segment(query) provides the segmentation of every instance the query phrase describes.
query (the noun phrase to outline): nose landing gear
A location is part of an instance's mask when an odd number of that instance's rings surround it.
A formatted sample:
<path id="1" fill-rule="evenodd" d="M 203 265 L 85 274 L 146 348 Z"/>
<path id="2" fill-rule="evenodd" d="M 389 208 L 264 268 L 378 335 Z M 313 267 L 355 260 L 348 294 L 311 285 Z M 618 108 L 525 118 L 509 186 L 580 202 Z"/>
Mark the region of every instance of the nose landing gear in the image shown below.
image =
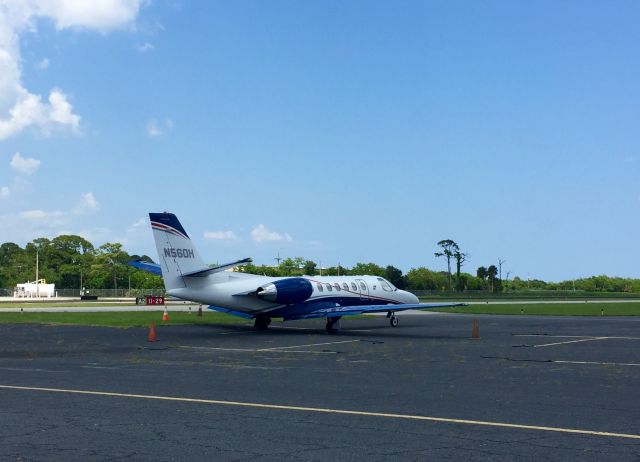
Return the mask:
<path id="1" fill-rule="evenodd" d="M 397 327 L 399 323 L 398 318 L 396 317 L 394 312 L 389 311 L 387 314 L 387 318 L 389 318 L 391 328 L 392 327 Z"/>

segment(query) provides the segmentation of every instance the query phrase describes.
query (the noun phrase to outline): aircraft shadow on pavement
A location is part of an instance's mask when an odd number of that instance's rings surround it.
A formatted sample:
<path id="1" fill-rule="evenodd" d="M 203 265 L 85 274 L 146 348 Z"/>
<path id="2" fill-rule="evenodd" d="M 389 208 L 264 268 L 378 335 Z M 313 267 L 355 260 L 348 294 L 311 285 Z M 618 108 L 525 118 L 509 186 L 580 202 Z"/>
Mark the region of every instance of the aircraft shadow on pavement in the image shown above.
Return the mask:
<path id="1" fill-rule="evenodd" d="M 345 338 L 368 339 L 374 338 L 379 339 L 390 339 L 425 340 L 431 339 L 454 340 L 467 340 L 469 336 L 464 336 L 442 333 L 416 332 L 416 327 L 424 327 L 420 325 L 409 325 L 392 328 L 385 324 L 362 326 L 343 326 L 338 333 L 328 334 L 324 329 L 324 325 L 309 326 L 295 325 L 297 326 L 273 324 L 266 330 L 256 330 L 253 325 L 245 324 L 213 324 L 190 326 L 189 332 L 184 332 L 184 337 L 190 339 L 199 338 L 208 340 L 225 335 L 243 334 L 248 337 L 264 338 L 269 337 L 297 337 L 301 338 L 313 336 L 329 340 L 334 339 L 338 341 Z M 172 332 L 171 336 L 174 341 L 177 333 Z"/>

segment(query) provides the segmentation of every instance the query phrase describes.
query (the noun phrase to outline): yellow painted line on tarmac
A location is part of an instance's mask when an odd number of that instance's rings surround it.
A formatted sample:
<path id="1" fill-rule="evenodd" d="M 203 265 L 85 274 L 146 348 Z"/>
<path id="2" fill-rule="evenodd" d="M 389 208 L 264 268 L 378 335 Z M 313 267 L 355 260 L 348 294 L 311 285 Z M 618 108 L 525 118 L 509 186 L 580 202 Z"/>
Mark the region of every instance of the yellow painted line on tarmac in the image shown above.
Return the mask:
<path id="1" fill-rule="evenodd" d="M 72 394 L 109 397 L 142 399 L 174 402 L 230 406 L 259 409 L 266 409 L 303 412 L 385 418 L 420 421 L 503 428 L 561 433 L 568 434 L 640 440 L 640 434 L 631 434 L 556 427 L 528 425 L 497 422 L 413 415 L 324 408 L 269 404 L 205 399 L 149 395 L 94 391 L 88 390 L 31 387 L 10 385 L 0 385 L 0 389 Z"/>

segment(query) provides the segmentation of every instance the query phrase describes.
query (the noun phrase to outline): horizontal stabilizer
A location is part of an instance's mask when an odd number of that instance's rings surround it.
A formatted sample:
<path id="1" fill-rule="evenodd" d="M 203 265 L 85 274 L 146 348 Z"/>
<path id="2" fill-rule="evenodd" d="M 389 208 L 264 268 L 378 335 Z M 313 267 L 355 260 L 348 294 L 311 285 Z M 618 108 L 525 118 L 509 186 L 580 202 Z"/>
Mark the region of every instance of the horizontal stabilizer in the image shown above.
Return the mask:
<path id="1" fill-rule="evenodd" d="M 128 265 L 147 272 L 161 276 L 162 274 L 160 265 L 153 263 L 146 262 L 138 260 L 128 262 Z"/>
<path id="2" fill-rule="evenodd" d="M 244 265 L 252 262 L 252 258 L 246 258 L 241 260 L 240 260 L 213 267 L 206 268 L 182 274 L 183 277 L 202 277 L 231 268 Z"/>

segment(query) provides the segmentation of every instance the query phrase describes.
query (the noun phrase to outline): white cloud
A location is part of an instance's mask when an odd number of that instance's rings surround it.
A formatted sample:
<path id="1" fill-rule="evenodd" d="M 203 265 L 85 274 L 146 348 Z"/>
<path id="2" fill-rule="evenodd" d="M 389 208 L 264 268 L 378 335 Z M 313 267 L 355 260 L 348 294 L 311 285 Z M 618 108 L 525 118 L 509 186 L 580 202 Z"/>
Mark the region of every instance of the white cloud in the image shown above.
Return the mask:
<path id="1" fill-rule="evenodd" d="M 148 219 L 142 218 L 141 218 L 131 225 L 131 228 L 138 228 L 145 227 L 149 225 L 149 223 Z"/>
<path id="2" fill-rule="evenodd" d="M 205 231 L 203 236 L 207 239 L 212 240 L 234 240 L 238 238 L 232 230 L 228 230 L 226 231 Z"/>
<path id="3" fill-rule="evenodd" d="M 38 209 L 35 209 L 22 212 L 19 214 L 20 218 L 27 220 L 36 221 L 40 221 L 54 219 L 59 219 L 67 215 L 61 211 L 53 211 L 49 212 Z"/>
<path id="4" fill-rule="evenodd" d="M 136 46 L 136 49 L 140 52 L 144 53 L 145 52 L 154 50 L 155 47 L 151 43 L 147 42 L 143 43 L 145 44 L 140 44 Z"/>
<path id="5" fill-rule="evenodd" d="M 94 29 L 104 33 L 112 29 L 124 27 L 132 23 L 145 0 L 93 0 L 89 1 L 83 0 L 36 0 L 31 2 L 36 10 L 32 14 L 53 19 L 58 30 L 75 27 Z"/>
<path id="6" fill-rule="evenodd" d="M 41 162 L 39 160 L 32 158 L 23 158 L 19 152 L 16 152 L 12 158 L 10 165 L 13 169 L 20 173 L 25 175 L 29 175 L 39 168 Z"/>
<path id="7" fill-rule="evenodd" d="M 37 208 L 8 213 L 0 214 L 0 234 L 4 240 L 18 243 L 25 242 L 35 238 L 44 237 L 52 238 L 61 234 L 74 234 L 91 236 L 94 243 L 100 238 L 103 242 L 108 241 L 125 243 L 121 236 L 114 235 L 110 230 L 105 231 L 100 228 L 91 228 L 87 231 L 83 227 L 94 222 L 89 213 L 97 211 L 100 206 L 93 193 L 89 192 L 81 195 L 79 200 L 74 207 L 52 210 Z M 11 195 L 16 195 L 12 187 Z M 0 195 L 4 189 L 0 188 Z M 140 240 L 143 244 L 146 240 Z"/>
<path id="8" fill-rule="evenodd" d="M 40 70 L 45 70 L 49 67 L 50 63 L 50 62 L 48 58 L 44 58 L 38 62 L 36 66 L 37 69 Z"/>
<path id="9" fill-rule="evenodd" d="M 18 218 L 31 222 L 35 222 L 39 224 L 50 228 L 56 226 L 66 226 L 77 217 L 81 215 L 97 211 L 101 207 L 92 192 L 82 193 L 79 203 L 71 210 L 60 211 L 62 210 L 48 211 L 37 209 L 28 210 L 18 213 Z"/>
<path id="10" fill-rule="evenodd" d="M 252 230 L 250 234 L 254 241 L 258 242 L 267 241 L 283 241 L 281 240 L 291 241 L 292 237 L 287 233 L 280 233 L 267 229 L 263 224 L 259 224 Z"/>
<path id="11" fill-rule="evenodd" d="M 149 137 L 156 137 L 160 136 L 173 129 L 173 121 L 170 119 L 165 119 L 164 122 L 159 122 L 155 119 L 151 119 L 147 124 L 146 130 Z"/>
<path id="12" fill-rule="evenodd" d="M 99 202 L 95 198 L 94 194 L 92 192 L 89 192 L 81 194 L 81 198 L 79 203 L 74 210 L 77 214 L 91 213 L 99 210 L 100 206 Z"/>
<path id="13" fill-rule="evenodd" d="M 32 127 L 46 134 L 50 133 L 55 129 L 69 129 L 74 132 L 79 131 L 80 116 L 75 113 L 64 92 L 54 88 L 50 93 L 47 102 L 43 102 L 42 97 L 29 91 L 24 87 L 21 68 L 20 37 L 25 31 L 34 32 L 37 28 L 36 21 L 41 18 L 51 19 L 58 30 L 69 28 L 84 28 L 105 33 L 112 29 L 127 26 L 133 22 L 145 0 L 22 0 L 0 0 L 0 140 L 8 138 Z M 49 61 L 42 60 L 39 66 L 45 68 Z"/>
<path id="14" fill-rule="evenodd" d="M 156 137 L 161 135 L 162 133 L 155 120 L 150 120 L 147 125 L 147 132 L 148 136 L 152 137 Z"/>
<path id="15" fill-rule="evenodd" d="M 50 107 L 49 116 L 50 120 L 56 123 L 69 126 L 72 130 L 76 131 L 79 129 L 80 117 L 73 113 L 73 110 L 65 95 L 58 89 L 55 89 L 51 91 L 49 98 Z"/>
<path id="16" fill-rule="evenodd" d="M 0 198 L 5 198 L 9 196 L 11 192 L 10 188 L 6 186 L 4 186 L 0 188 Z"/>

